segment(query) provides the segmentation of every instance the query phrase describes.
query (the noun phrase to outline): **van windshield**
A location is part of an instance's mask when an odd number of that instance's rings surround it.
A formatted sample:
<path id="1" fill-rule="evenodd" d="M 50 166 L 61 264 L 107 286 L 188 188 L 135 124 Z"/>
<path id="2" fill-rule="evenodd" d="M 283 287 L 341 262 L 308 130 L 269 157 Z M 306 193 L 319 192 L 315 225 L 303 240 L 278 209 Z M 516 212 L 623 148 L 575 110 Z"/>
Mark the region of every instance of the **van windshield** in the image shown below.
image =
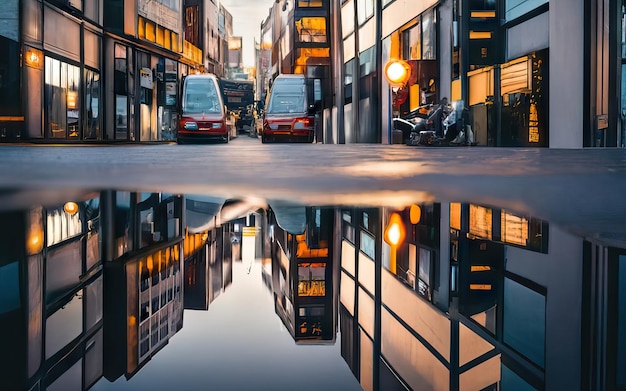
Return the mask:
<path id="1" fill-rule="evenodd" d="M 222 113 L 222 109 L 219 98 L 217 89 L 215 83 L 212 79 L 207 78 L 205 79 L 187 79 L 185 82 L 185 89 L 183 99 L 183 111 L 189 113 L 213 113 L 218 114 Z"/>
<path id="2" fill-rule="evenodd" d="M 285 84 L 278 86 L 274 85 L 274 90 L 270 94 L 269 108 L 267 108 L 267 112 L 276 114 L 301 113 L 306 112 L 306 92 L 304 87 L 302 84 L 298 85 Z"/>

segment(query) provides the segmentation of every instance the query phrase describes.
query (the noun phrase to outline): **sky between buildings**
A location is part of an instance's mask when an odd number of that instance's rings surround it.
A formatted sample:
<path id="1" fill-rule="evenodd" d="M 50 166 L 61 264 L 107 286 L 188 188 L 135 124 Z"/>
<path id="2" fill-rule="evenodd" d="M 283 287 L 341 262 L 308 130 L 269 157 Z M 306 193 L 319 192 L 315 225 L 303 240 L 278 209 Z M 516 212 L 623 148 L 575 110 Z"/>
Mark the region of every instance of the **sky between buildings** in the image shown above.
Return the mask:
<path id="1" fill-rule="evenodd" d="M 236 36 L 241 36 L 243 40 L 243 60 L 244 66 L 254 66 L 254 41 L 260 42 L 260 27 L 261 23 L 269 15 L 269 11 L 275 0 L 221 0 L 220 2 L 231 14 L 233 18 L 233 34 Z"/>

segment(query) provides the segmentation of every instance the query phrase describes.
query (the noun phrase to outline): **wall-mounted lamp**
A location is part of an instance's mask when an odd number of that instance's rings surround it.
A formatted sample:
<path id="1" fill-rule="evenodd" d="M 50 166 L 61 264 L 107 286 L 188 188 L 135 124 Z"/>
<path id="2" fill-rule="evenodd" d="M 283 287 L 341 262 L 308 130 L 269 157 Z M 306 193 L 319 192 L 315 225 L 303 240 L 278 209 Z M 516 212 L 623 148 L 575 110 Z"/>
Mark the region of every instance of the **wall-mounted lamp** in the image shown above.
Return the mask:
<path id="1" fill-rule="evenodd" d="M 33 68 L 42 69 L 43 65 L 43 53 L 39 50 L 30 47 L 26 47 L 26 50 L 24 51 L 23 60 L 25 65 Z"/>
<path id="2" fill-rule="evenodd" d="M 76 214 L 78 211 L 78 204 L 74 202 L 66 202 L 63 207 L 63 209 L 67 214 L 72 215 Z"/>

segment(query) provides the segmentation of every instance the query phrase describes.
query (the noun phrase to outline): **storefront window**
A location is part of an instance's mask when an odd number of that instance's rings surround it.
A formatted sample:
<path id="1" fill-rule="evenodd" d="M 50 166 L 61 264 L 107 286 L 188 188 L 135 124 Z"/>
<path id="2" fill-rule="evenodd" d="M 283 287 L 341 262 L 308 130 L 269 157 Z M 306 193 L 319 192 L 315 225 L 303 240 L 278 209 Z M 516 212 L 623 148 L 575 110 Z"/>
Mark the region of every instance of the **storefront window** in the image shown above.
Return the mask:
<path id="1" fill-rule="evenodd" d="M 115 62 L 114 85 L 114 89 L 116 98 L 115 103 L 115 139 L 128 139 L 128 120 L 127 115 L 128 111 L 127 107 L 128 103 L 127 94 L 127 47 L 117 44 L 115 46 Z"/>
<path id="2" fill-rule="evenodd" d="M 79 127 L 80 101 L 79 97 L 80 83 L 80 68 L 49 57 L 45 57 L 45 97 L 47 116 L 47 133 L 52 138 L 79 138 Z"/>
<path id="3" fill-rule="evenodd" d="M 100 104 L 101 100 L 100 89 L 100 76 L 97 72 L 86 69 L 85 72 L 85 109 L 83 114 L 85 119 L 84 124 L 84 139 L 98 139 L 100 136 Z"/>
<path id="4" fill-rule="evenodd" d="M 80 109 L 79 105 L 80 99 L 79 91 L 80 77 L 80 69 L 74 66 L 68 65 L 67 78 L 68 76 L 66 97 L 67 101 L 67 115 L 69 138 L 79 138 L 79 117 Z"/>

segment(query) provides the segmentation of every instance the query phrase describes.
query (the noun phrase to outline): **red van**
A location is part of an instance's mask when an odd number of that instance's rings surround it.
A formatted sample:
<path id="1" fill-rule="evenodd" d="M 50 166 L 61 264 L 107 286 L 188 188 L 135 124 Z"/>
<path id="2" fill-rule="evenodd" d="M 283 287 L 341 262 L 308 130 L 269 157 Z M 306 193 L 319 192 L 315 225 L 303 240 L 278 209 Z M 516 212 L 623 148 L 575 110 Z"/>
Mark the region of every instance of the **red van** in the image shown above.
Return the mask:
<path id="1" fill-rule="evenodd" d="M 185 77 L 183 83 L 177 133 L 177 144 L 192 141 L 199 141 L 216 140 L 228 143 L 230 137 L 226 121 L 226 112 L 217 78 L 211 74 L 193 74 Z"/>
<path id="2" fill-rule="evenodd" d="M 313 100 L 309 96 L 311 92 L 304 75 L 281 74 L 277 76 L 272 85 L 266 102 L 261 137 L 263 143 L 280 140 L 306 142 L 310 143 L 314 141 L 315 129 L 315 115 L 316 105 L 308 103 Z"/>

